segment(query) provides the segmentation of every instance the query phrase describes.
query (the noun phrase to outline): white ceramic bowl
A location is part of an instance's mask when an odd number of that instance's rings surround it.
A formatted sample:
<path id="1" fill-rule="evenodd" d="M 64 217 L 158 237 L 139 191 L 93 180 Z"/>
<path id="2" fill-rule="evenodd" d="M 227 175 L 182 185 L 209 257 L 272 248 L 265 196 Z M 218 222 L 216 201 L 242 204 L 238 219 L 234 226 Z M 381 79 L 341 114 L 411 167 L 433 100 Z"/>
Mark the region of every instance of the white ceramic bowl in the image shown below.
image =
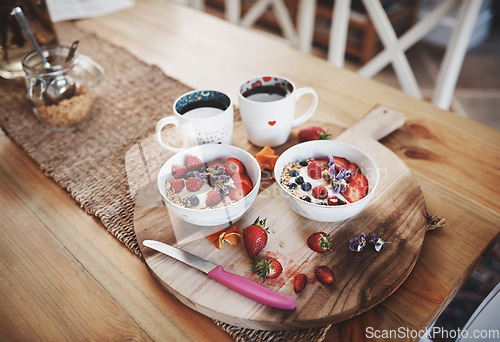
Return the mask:
<path id="1" fill-rule="evenodd" d="M 191 147 L 178 153 L 173 156 L 164 164 L 160 170 L 157 181 L 158 188 L 162 196 L 164 202 L 170 211 L 183 220 L 194 225 L 205 226 L 213 226 L 226 224 L 231 221 L 235 221 L 243 215 L 253 203 L 259 191 L 261 176 L 261 171 L 258 163 L 254 157 L 247 152 L 237 147 L 230 145 L 210 144 Z M 221 157 L 226 158 L 233 157 L 238 159 L 243 163 L 254 186 L 251 192 L 245 196 L 242 200 L 225 207 L 209 209 L 204 209 L 186 208 L 172 203 L 167 197 L 165 186 L 167 179 L 172 178 L 171 170 L 173 165 L 184 165 L 185 155 L 195 155 L 203 161 L 207 162 Z"/>
<path id="2" fill-rule="evenodd" d="M 324 222 L 333 222 L 345 220 L 361 212 L 367 205 L 373 197 L 380 178 L 379 172 L 373 160 L 365 153 L 359 149 L 351 145 L 340 142 L 324 140 L 319 140 L 301 143 L 294 146 L 283 152 L 276 162 L 274 170 L 275 177 L 281 194 L 291 209 L 302 216 L 312 220 Z M 338 206 L 327 206 L 310 203 L 295 197 L 282 185 L 280 180 L 284 166 L 290 162 L 294 162 L 310 158 L 323 157 L 328 155 L 343 157 L 358 165 L 362 173 L 367 177 L 369 188 L 367 195 L 363 198 L 356 202 Z"/>

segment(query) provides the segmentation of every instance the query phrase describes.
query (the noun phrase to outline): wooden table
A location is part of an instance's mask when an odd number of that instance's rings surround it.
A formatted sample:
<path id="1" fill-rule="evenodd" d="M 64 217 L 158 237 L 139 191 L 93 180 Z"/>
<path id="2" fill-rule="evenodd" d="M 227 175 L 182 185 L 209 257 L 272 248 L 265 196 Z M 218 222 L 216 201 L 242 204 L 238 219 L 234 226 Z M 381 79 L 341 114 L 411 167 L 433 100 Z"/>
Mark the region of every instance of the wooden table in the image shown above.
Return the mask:
<path id="1" fill-rule="evenodd" d="M 429 103 L 412 98 L 397 90 L 330 65 L 325 61 L 299 52 L 275 41 L 205 14 L 161 0 L 138 0 L 135 8 L 103 17 L 78 22 L 78 26 L 127 49 L 145 61 L 159 65 L 166 73 L 193 87 L 218 88 L 235 98 L 238 85 L 246 78 L 264 73 L 279 74 L 293 79 L 298 86 L 312 86 L 318 91 L 320 102 L 315 118 L 347 127 L 353 124 L 378 103 L 402 112 L 406 115 L 407 125 L 382 141 L 409 165 L 423 191 L 428 211 L 447 220 L 447 226 L 428 233 L 415 269 L 399 289 L 385 301 L 361 315 L 332 327 L 328 333 L 326 341 L 362 340 L 367 328 L 421 330 L 430 325 L 446 306 L 495 242 L 500 234 L 499 176 L 500 132 L 439 109 Z M 187 308 L 156 283 L 141 260 L 104 230 L 98 221 L 84 213 L 70 196 L 42 173 L 34 163 L 6 136 L 0 134 L 0 286 L 0 336 L 2 340 L 169 340 L 223 341 L 230 339 L 212 320 Z"/>

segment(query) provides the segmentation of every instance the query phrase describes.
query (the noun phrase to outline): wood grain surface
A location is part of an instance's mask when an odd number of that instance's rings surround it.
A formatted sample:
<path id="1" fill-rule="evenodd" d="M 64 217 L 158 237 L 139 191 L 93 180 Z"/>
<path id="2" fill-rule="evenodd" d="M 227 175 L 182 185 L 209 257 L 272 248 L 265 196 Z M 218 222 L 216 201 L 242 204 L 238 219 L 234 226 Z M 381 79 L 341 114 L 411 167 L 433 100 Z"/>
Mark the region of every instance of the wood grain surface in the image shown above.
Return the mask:
<path id="1" fill-rule="evenodd" d="M 156 185 L 142 187 L 138 193 L 139 205 L 135 206 L 134 227 L 146 262 L 151 271 L 164 287 L 188 306 L 208 316 L 228 323 L 255 329 L 292 329 L 322 326 L 344 320 L 365 311 L 385 299 L 406 279 L 416 262 L 424 239 L 426 228 L 424 199 L 420 189 L 409 169 L 397 156 L 372 138 L 382 137 L 404 124 L 404 115 L 379 106 L 356 125 L 339 135 L 338 139 L 356 146 L 368 153 L 374 160 L 381 173 L 381 180 L 373 199 L 365 210 L 351 219 L 333 223 L 326 223 L 309 220 L 293 212 L 282 198 L 274 181 L 268 179 L 253 205 L 236 224 L 242 229 L 253 223 L 256 217 L 266 218 L 270 231 L 268 244 L 261 254 L 277 258 L 283 264 L 284 272 L 279 278 L 266 280 L 265 287 L 296 298 L 297 308 L 290 312 L 270 308 L 246 298 L 208 278 L 205 274 L 171 258 L 145 247 L 140 243 L 147 238 L 178 245 L 182 249 L 217 264 L 223 265 L 226 270 L 259 282 L 256 275 L 249 271 L 249 259 L 242 241 L 236 246 L 226 246 L 219 250 L 204 237 L 225 227 L 196 227 L 179 220 L 163 206 Z M 348 249 L 350 238 L 359 236 L 364 231 L 368 238 L 374 233 L 391 242 L 377 253 L 371 244 L 359 254 Z M 309 235 L 320 230 L 332 234 L 334 249 L 326 254 L 318 254 L 307 247 L 306 240 Z M 326 265 L 333 269 L 336 281 L 330 286 L 323 285 L 314 278 L 314 267 Z M 309 284 L 303 292 L 296 294 L 293 290 L 293 278 L 301 272 L 308 276 Z M 242 122 L 236 122 L 233 143 L 238 146 L 248 144 Z M 338 127 L 323 122 L 313 121 L 306 125 L 319 125 L 332 132 L 340 132 Z M 282 150 L 298 142 L 296 136 L 298 127 Z M 150 143 L 159 145 L 154 139 L 142 145 L 142 151 Z M 141 158 L 134 161 L 141 164 L 150 158 Z M 260 149 L 253 146 L 249 150 L 254 154 Z M 145 206 L 145 199 L 149 200 L 150 206 Z M 133 164 L 134 160 L 129 159 L 126 164 Z M 150 149 L 157 150 L 156 145 Z"/>

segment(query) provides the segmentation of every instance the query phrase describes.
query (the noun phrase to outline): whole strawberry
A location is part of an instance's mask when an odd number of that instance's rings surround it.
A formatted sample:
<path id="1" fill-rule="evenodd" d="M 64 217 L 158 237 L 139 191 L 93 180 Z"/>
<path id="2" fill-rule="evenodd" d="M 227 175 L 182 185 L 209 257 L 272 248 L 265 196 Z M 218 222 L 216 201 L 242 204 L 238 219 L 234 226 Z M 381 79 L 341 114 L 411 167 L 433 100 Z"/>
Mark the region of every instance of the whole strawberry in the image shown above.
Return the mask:
<path id="1" fill-rule="evenodd" d="M 330 139 L 331 135 L 326 132 L 323 128 L 314 126 L 312 127 L 304 128 L 299 131 L 298 136 L 299 142 L 302 142 L 314 140 L 326 140 Z"/>
<path id="2" fill-rule="evenodd" d="M 333 283 L 334 279 L 333 273 L 331 269 L 327 266 L 319 266 L 315 268 L 315 275 L 319 282 L 326 285 Z"/>
<path id="3" fill-rule="evenodd" d="M 331 236 L 323 232 L 318 232 L 310 235 L 307 240 L 307 244 L 312 250 L 317 252 L 320 253 L 325 253 L 331 249 L 332 245 L 332 240 Z"/>
<path id="4" fill-rule="evenodd" d="M 254 272 L 258 275 L 258 279 L 262 279 L 264 283 L 267 277 L 270 279 L 278 277 L 282 272 L 283 268 L 280 262 L 275 258 L 266 257 L 264 258 L 255 258 L 251 261 L 252 267 L 249 269 Z"/>
<path id="5" fill-rule="evenodd" d="M 266 222 L 266 219 L 260 220 L 258 216 L 254 223 L 243 230 L 243 240 L 248 254 L 250 258 L 254 257 L 266 246 L 268 239 L 268 230 L 265 226 Z"/>
<path id="6" fill-rule="evenodd" d="M 294 291 L 297 293 L 301 292 L 305 287 L 307 284 L 307 276 L 304 274 L 298 274 L 294 279 Z"/>

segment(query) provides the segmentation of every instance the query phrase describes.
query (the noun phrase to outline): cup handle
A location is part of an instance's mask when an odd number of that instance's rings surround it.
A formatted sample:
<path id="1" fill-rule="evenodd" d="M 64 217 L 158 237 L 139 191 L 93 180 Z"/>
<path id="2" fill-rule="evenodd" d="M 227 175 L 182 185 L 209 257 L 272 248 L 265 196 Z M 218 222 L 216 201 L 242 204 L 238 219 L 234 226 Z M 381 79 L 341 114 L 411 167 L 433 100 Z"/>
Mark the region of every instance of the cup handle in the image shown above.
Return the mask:
<path id="1" fill-rule="evenodd" d="M 311 118 L 315 111 L 317 107 L 318 103 L 318 96 L 316 92 L 313 88 L 309 87 L 304 87 L 296 90 L 295 95 L 295 101 L 298 101 L 300 97 L 301 97 L 306 94 L 310 94 L 313 96 L 313 100 L 310 106 L 306 112 L 292 121 L 292 128 L 296 127 L 304 123 Z"/>
<path id="2" fill-rule="evenodd" d="M 172 152 L 176 153 L 181 151 L 185 148 L 184 147 L 180 148 L 174 147 L 165 143 L 162 139 L 161 134 L 163 127 L 164 127 L 170 124 L 174 125 L 175 127 L 179 127 L 179 122 L 177 118 L 173 116 L 171 116 L 160 119 L 156 125 L 156 136 L 159 143 L 162 147 Z"/>

